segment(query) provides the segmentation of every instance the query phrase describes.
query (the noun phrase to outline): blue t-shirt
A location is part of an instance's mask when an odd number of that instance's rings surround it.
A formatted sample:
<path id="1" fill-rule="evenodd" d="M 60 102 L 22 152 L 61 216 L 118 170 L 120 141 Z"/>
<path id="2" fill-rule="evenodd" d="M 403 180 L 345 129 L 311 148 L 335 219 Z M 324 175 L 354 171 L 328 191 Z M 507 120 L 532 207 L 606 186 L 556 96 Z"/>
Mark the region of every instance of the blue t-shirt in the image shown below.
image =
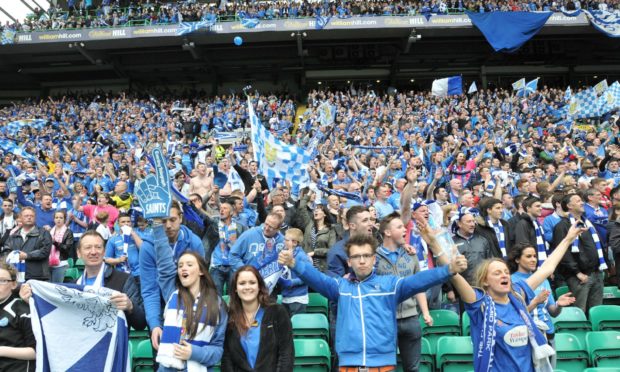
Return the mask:
<path id="1" fill-rule="evenodd" d="M 494 355 L 494 360 L 492 366 L 491 371 L 507 371 L 534 372 L 532 360 L 531 349 L 529 342 L 527 326 L 515 307 L 510 302 L 506 304 L 501 304 L 495 303 L 497 320 L 496 325 L 496 331 Z M 476 295 L 476 301 L 470 304 L 465 304 L 465 308 L 471 320 L 471 336 L 475 350 L 480 341 L 481 334 L 484 324 L 484 312 L 482 308 L 483 300 L 483 293 L 480 289 L 475 289 Z"/>
<path id="2" fill-rule="evenodd" d="M 128 273 L 135 277 L 139 277 L 139 251 L 132 238 L 129 239 L 127 251 L 124 250 L 124 239 L 123 235 L 114 235 L 107 241 L 106 247 L 105 258 L 119 258 L 123 256 L 127 256 L 127 261 L 124 262 L 115 266 L 116 270 Z"/>
<path id="3" fill-rule="evenodd" d="M 264 313 L 264 309 L 262 307 L 258 309 L 255 318 L 256 323 L 257 321 L 257 326 L 251 326 L 245 335 L 241 337 L 241 344 L 244 351 L 247 357 L 248 362 L 253 370 L 255 366 L 256 360 L 259 349 L 260 339 L 260 330 Z"/>
<path id="4" fill-rule="evenodd" d="M 551 293 L 544 304 L 540 304 L 530 313 L 535 321 L 537 319 L 544 322 L 549 328 L 546 332 L 548 334 L 553 334 L 555 331 L 553 323 L 550 315 L 547 310 L 547 306 L 556 304 L 550 284 L 548 280 L 546 280 L 534 290 L 535 295 L 537 295 L 543 290 L 547 290 Z M 524 281 L 533 274 L 526 274 L 528 273 L 514 272 L 511 277 L 513 283 Z"/>

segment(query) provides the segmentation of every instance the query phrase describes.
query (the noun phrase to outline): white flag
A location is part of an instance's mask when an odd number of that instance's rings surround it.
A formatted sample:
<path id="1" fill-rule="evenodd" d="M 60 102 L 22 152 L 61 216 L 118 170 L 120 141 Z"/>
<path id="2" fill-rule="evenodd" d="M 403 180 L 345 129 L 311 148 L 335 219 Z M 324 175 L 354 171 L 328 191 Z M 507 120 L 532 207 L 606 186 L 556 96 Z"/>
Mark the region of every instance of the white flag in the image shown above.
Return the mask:
<path id="1" fill-rule="evenodd" d="M 467 93 L 470 94 L 477 92 L 477 88 L 475 80 L 470 86 Z"/>

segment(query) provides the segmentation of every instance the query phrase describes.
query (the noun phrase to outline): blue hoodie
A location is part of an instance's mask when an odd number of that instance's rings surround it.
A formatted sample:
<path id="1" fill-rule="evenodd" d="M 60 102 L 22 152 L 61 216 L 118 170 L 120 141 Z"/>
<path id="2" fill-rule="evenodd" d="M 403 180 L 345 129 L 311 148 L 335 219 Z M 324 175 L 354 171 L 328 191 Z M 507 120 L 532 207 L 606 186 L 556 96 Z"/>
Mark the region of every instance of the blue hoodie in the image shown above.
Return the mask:
<path id="1" fill-rule="evenodd" d="M 251 265 L 257 268 L 263 267 L 271 261 L 277 261 L 278 254 L 284 247 L 284 237 L 279 231 L 275 237 L 275 249 L 269 252 L 265 250 L 265 239 L 263 233 L 263 225 L 248 230 L 239 237 L 231 249 L 229 261 L 233 272 L 244 265 Z"/>
<path id="2" fill-rule="evenodd" d="M 448 266 L 424 271 L 413 275 L 402 278 L 391 275 L 378 275 L 374 272 L 361 282 L 352 274 L 349 279 L 328 276 L 320 272 L 304 260 L 296 260 L 293 272 L 312 288 L 338 304 L 338 315 L 336 323 L 336 349 L 340 366 L 359 366 L 376 367 L 390 365 L 396 365 L 397 333 L 396 311 L 399 303 L 434 286 L 447 281 L 450 277 Z"/>
<path id="3" fill-rule="evenodd" d="M 141 292 L 143 299 L 147 322 L 148 325 L 151 330 L 157 327 L 162 327 L 162 298 L 165 302 L 169 298 L 163 297 L 163 290 L 158 271 L 155 246 L 155 239 L 165 240 L 165 244 L 169 244 L 165 235 L 157 236 L 145 237 L 139 253 L 139 262 L 141 281 Z M 175 263 L 183 252 L 187 250 L 195 251 L 203 257 L 205 256 L 205 250 L 200 238 L 193 233 L 186 227 L 181 225 L 175 245 L 171 249 L 173 250 Z"/>
<path id="4" fill-rule="evenodd" d="M 294 302 L 305 303 L 307 304 L 308 300 L 308 286 L 293 272 L 291 280 L 280 280 L 279 283 L 282 287 L 282 291 L 283 303 L 290 303 Z M 301 260 L 306 260 L 310 263 L 312 263 L 312 259 L 308 256 L 301 246 L 296 246 L 293 252 L 296 259 Z"/>

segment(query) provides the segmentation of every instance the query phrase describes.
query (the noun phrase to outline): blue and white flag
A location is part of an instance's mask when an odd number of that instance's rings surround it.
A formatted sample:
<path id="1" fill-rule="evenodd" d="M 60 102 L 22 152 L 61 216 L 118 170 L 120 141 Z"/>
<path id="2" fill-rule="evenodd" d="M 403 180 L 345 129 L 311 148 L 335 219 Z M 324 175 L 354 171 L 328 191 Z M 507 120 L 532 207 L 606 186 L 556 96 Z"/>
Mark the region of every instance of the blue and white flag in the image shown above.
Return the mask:
<path id="1" fill-rule="evenodd" d="M 591 11 L 585 11 L 586 14 L 592 25 L 599 31 L 603 33 L 609 37 L 620 37 L 620 10 L 615 10 L 612 12 L 608 11 L 596 10 Z"/>
<path id="2" fill-rule="evenodd" d="M 176 33 L 177 36 L 192 33 L 201 29 L 207 29 L 215 24 L 215 20 L 205 20 L 197 22 L 182 22 L 180 23 Z"/>
<path id="3" fill-rule="evenodd" d="M 477 88 L 475 80 L 470 86 L 467 93 L 470 94 L 477 92 Z"/>
<path id="4" fill-rule="evenodd" d="M 565 92 L 564 96 L 564 100 L 565 102 L 569 102 L 572 96 L 572 92 L 570 86 L 568 86 Z"/>
<path id="5" fill-rule="evenodd" d="M 0 138 L 0 149 L 6 154 L 10 153 L 16 155 L 34 163 L 40 163 L 40 161 L 33 155 L 25 151 L 24 146 L 19 146 L 12 140 L 5 138 Z"/>
<path id="6" fill-rule="evenodd" d="M 307 167 L 312 158 L 311 151 L 292 145 L 288 145 L 275 137 L 268 131 L 264 127 L 256 115 L 251 101 L 248 98 L 248 115 L 251 125 L 251 137 L 254 150 L 254 158 L 259 164 L 260 173 L 267 178 L 268 184 L 272 184 L 276 178 L 289 180 L 293 184 L 304 184 L 309 181 Z"/>
<path id="7" fill-rule="evenodd" d="M 324 101 L 318 108 L 318 113 L 319 115 L 318 119 L 321 125 L 324 126 L 334 123 L 336 116 L 336 106 L 329 103 L 329 101 Z"/>
<path id="8" fill-rule="evenodd" d="M 525 78 L 522 78 L 517 81 L 513 83 L 512 82 L 512 86 L 513 90 L 517 91 L 521 90 L 525 88 L 526 81 Z"/>
<path id="9" fill-rule="evenodd" d="M 462 94 L 462 76 L 452 76 L 452 77 L 434 80 L 432 84 L 432 94 L 436 96 L 458 95 Z"/>
<path id="10" fill-rule="evenodd" d="M 597 95 L 601 95 L 602 94 L 608 89 L 608 84 L 606 79 L 604 79 L 593 87 Z"/>
<path id="11" fill-rule="evenodd" d="M 6 131 L 9 135 L 13 136 L 17 135 L 20 130 L 27 127 L 31 128 L 36 131 L 40 131 L 47 125 L 47 121 L 43 119 L 25 119 L 21 120 L 10 122 L 6 125 Z"/>
<path id="12" fill-rule="evenodd" d="M 597 100 L 599 112 L 601 116 L 607 113 L 612 111 L 618 107 L 618 103 L 615 96 L 611 90 L 612 89 L 607 89 Z"/>
<path id="13" fill-rule="evenodd" d="M 579 16 L 582 12 L 582 10 L 580 9 L 576 9 L 578 10 L 570 11 L 562 10 L 562 14 L 568 17 L 575 17 Z"/>
<path id="14" fill-rule="evenodd" d="M 31 280 L 27 283 L 33 288 L 30 304 L 32 323 L 32 329 L 36 339 L 36 371 L 91 371 L 114 372 L 129 371 L 128 344 L 128 328 L 124 313 L 113 306 L 109 299 L 116 291 L 106 288 L 95 289 L 89 286 L 64 285 Z"/>
<path id="15" fill-rule="evenodd" d="M 620 82 L 616 81 L 610 85 L 606 93 L 610 93 L 613 96 L 614 100 L 614 109 L 620 109 Z"/>
<path id="16" fill-rule="evenodd" d="M 244 28 L 254 28 L 258 26 L 260 22 L 261 21 L 257 18 L 253 18 L 246 15 L 245 12 L 241 12 L 240 11 L 239 16 L 241 23 Z"/>
<path id="17" fill-rule="evenodd" d="M 600 116 L 598 103 L 597 100 L 597 96 L 593 88 L 588 89 L 574 95 L 570 103 L 568 111 L 568 115 L 577 119 L 596 117 Z"/>
<path id="18" fill-rule="evenodd" d="M 533 93 L 537 90 L 537 86 L 539 78 L 536 78 L 526 83 L 525 87 L 517 92 L 517 96 L 522 97 L 526 97 Z"/>
<path id="19" fill-rule="evenodd" d="M 327 16 L 322 16 L 320 11 L 318 11 L 315 20 L 315 29 L 317 30 L 321 30 L 325 28 L 328 24 L 330 21 L 332 17 L 331 15 Z"/>
<path id="20" fill-rule="evenodd" d="M 1 44 L 4 45 L 14 44 L 16 32 L 17 31 L 6 28 L 2 33 L 1 38 Z"/>

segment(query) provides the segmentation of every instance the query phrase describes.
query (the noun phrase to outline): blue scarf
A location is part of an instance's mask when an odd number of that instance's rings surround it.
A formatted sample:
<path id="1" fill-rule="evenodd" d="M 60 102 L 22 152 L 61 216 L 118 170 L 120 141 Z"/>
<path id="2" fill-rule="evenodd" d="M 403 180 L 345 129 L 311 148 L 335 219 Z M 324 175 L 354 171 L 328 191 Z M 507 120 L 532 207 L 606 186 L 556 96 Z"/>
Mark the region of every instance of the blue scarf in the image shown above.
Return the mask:
<path id="1" fill-rule="evenodd" d="M 491 371 L 493 368 L 495 345 L 497 318 L 495 304 L 491 297 L 485 293 L 483 299 L 482 310 L 484 314 L 483 321 L 483 327 L 478 345 L 474 345 L 474 355 L 475 371 Z M 533 326 L 534 322 L 528 312 L 524 301 L 522 297 L 511 292 L 508 295 L 510 303 L 515 311 L 519 313 L 525 324 L 528 329 L 529 339 L 535 366 L 545 360 L 548 364 L 548 357 L 556 352 L 548 345 L 545 337 L 537 328 Z M 521 287 L 527 283 L 512 283 L 517 291 L 521 290 L 526 292 L 526 288 Z"/>
<path id="2" fill-rule="evenodd" d="M 499 247 L 503 258 L 506 259 L 507 257 L 506 247 L 505 243 L 505 239 L 504 228 L 500 220 L 498 220 L 497 226 L 493 224 L 490 218 L 488 218 L 488 225 L 494 229 L 497 238 L 499 243 Z"/>
<path id="3" fill-rule="evenodd" d="M 542 265 L 547 258 L 547 245 L 544 239 L 544 232 L 542 226 L 534 219 L 532 219 L 533 224 L 535 231 L 536 237 L 536 241 L 538 260 L 538 268 Z"/>
<path id="4" fill-rule="evenodd" d="M 604 258 L 602 246 L 597 232 L 595 228 L 591 222 L 587 219 L 583 219 L 584 224 L 588 228 L 596 247 L 599 263 L 599 270 L 603 271 L 608 268 Z M 573 241 L 571 249 L 571 253 L 579 253 L 579 237 Z M 576 222 L 575 218 L 571 215 L 568 216 L 572 226 Z"/>

